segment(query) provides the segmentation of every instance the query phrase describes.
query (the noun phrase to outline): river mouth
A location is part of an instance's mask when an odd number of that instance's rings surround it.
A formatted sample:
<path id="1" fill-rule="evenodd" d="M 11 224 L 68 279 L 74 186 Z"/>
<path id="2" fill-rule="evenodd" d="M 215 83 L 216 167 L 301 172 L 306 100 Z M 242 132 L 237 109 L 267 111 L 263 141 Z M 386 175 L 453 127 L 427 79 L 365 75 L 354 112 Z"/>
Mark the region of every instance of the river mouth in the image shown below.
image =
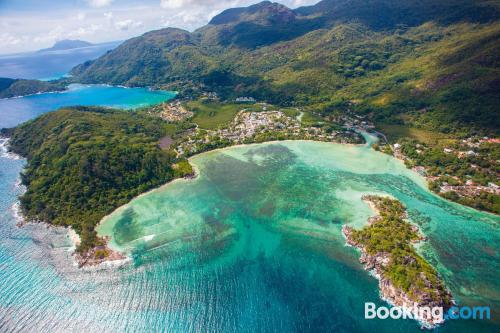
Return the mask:
<path id="1" fill-rule="evenodd" d="M 340 227 L 345 224 L 360 228 L 374 212 L 360 198 L 365 194 L 383 194 L 392 196 L 403 202 L 408 209 L 411 221 L 417 224 L 430 240 L 419 246 L 419 252 L 439 271 L 459 302 L 489 305 L 495 304 L 499 290 L 496 274 L 489 269 L 498 261 L 497 249 L 500 241 L 497 217 L 448 202 L 431 193 L 420 176 L 404 167 L 401 162 L 367 147 L 303 141 L 288 141 L 235 147 L 209 152 L 190 159 L 200 172 L 195 180 L 178 180 L 138 198 L 113 213 L 103 221 L 98 230 L 101 235 L 112 237 L 111 246 L 132 255 L 136 267 L 168 267 L 169 275 L 166 283 L 177 276 L 193 275 L 193 279 L 217 279 L 213 287 L 218 289 L 223 281 L 231 281 L 232 288 L 241 288 L 251 276 L 254 283 L 264 285 L 277 276 L 293 290 L 297 286 L 290 274 L 300 280 L 301 288 L 316 289 L 323 293 L 319 314 L 331 308 L 325 304 L 333 302 L 347 310 L 336 310 L 355 321 L 361 320 L 363 303 L 378 299 L 376 282 L 363 271 L 353 249 L 345 247 Z M 276 293 L 275 287 L 295 304 L 296 299 L 274 283 L 261 293 Z M 400 329 L 408 323 L 383 324 L 379 328 L 396 326 Z M 344 290 L 337 290 L 335 295 L 329 292 L 333 286 L 349 286 Z M 312 280 L 298 276 L 308 274 L 315 276 Z M 214 302 L 216 295 L 206 296 Z M 306 324 L 310 318 L 302 318 Z"/>

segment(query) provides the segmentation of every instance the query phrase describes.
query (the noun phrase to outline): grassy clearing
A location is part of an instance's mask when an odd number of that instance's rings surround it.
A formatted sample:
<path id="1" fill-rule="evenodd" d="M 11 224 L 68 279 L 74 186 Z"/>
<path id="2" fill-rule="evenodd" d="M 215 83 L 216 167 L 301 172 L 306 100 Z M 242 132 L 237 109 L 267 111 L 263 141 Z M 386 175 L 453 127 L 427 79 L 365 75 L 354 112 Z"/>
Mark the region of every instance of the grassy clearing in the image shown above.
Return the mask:
<path id="1" fill-rule="evenodd" d="M 309 126 L 320 122 L 324 122 L 324 119 L 321 117 L 314 114 L 310 112 L 304 112 L 304 114 L 302 118 L 302 124 Z"/>
<path id="2" fill-rule="evenodd" d="M 451 139 L 451 136 L 447 134 L 416 128 L 412 128 L 404 125 L 381 124 L 377 126 L 388 138 L 391 141 L 396 141 L 402 138 L 412 138 L 427 144 L 434 145 L 439 142 L 445 140 Z"/>
<path id="3" fill-rule="evenodd" d="M 238 111 L 245 108 L 245 105 L 228 103 L 209 102 L 199 101 L 192 101 L 187 103 L 186 107 L 195 114 L 192 120 L 194 123 L 198 124 L 201 129 L 217 129 L 219 126 L 227 124 L 234 118 Z"/>
<path id="4" fill-rule="evenodd" d="M 287 115 L 289 117 L 295 118 L 296 117 L 300 114 L 300 111 L 295 108 L 283 108 L 279 110 L 281 111 Z"/>
<path id="5" fill-rule="evenodd" d="M 177 124 L 169 123 L 164 125 L 165 130 L 165 134 L 169 136 L 173 136 L 177 133 L 178 129 L 178 125 Z"/>

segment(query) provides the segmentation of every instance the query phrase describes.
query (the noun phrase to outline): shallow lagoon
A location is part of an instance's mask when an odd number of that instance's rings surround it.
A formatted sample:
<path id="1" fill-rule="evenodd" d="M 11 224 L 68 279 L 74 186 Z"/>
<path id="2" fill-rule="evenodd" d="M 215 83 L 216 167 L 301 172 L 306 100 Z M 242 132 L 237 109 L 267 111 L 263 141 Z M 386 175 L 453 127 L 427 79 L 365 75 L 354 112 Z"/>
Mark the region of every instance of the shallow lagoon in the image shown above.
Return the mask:
<path id="1" fill-rule="evenodd" d="M 407 206 L 412 221 L 418 224 L 430 240 L 419 247 L 420 251 L 440 272 L 460 304 L 490 306 L 494 312 L 492 321 L 457 321 L 447 323 L 442 331 L 493 331 L 499 328 L 495 318 L 499 303 L 498 249 L 500 245 L 499 218 L 445 201 L 429 192 L 423 179 L 393 158 L 364 147 L 311 142 L 283 142 L 231 148 L 207 153 L 191 158 L 200 173 L 196 180 L 179 180 L 138 198 L 106 218 L 99 230 L 101 234 L 113 237 L 112 247 L 131 253 L 137 268 L 146 270 L 151 280 L 146 283 L 163 294 L 149 300 L 163 304 L 155 313 L 157 320 L 168 323 L 170 328 L 182 330 L 190 328 L 185 319 L 171 321 L 174 318 L 193 318 L 192 326 L 210 331 L 344 331 L 359 332 L 376 330 L 417 331 L 419 326 L 413 321 L 393 320 L 367 321 L 363 320 L 364 302 L 384 303 L 378 299 L 377 281 L 366 273 L 357 261 L 358 255 L 352 248 L 345 247 L 341 231 L 342 223 L 361 227 L 372 213 L 360 197 L 367 193 L 385 193 L 396 197 Z M 162 312 L 162 306 L 169 309 L 175 304 L 176 311 Z"/>
<path id="2" fill-rule="evenodd" d="M 182 332 L 372 332 L 377 331 L 416 332 L 420 329 L 414 321 L 365 321 L 363 317 L 364 301 L 385 305 L 379 300 L 377 282 L 363 270 L 353 249 L 345 247 L 340 231 L 343 223 L 362 226 L 372 211 L 360 200 L 363 193 L 387 193 L 403 201 L 409 209 L 412 219 L 430 239 L 419 249 L 439 270 L 461 304 L 486 305 L 498 309 L 500 296 L 498 256 L 500 245 L 499 218 L 444 201 L 428 191 L 422 178 L 407 169 L 398 161 L 365 147 L 308 142 L 285 142 L 232 148 L 199 155 L 191 159 L 201 172 L 196 180 L 179 180 L 143 196 L 115 212 L 101 225 L 100 233 L 113 236 L 113 246 L 129 251 L 134 260 L 132 265 L 105 271 L 81 271 L 72 265 L 71 244 L 65 231 L 38 226 L 16 227 L 12 207 L 21 190 L 16 184 L 24 162 L 0 153 L 0 313 L 0 331 L 13 332 L 49 331 L 54 332 L 82 331 L 91 332 L 155 331 Z M 76 104 L 134 107 L 170 98 L 150 91 L 101 86 L 76 86 L 77 90 L 59 94 L 45 94 L 0 101 L 0 127 L 12 126 L 58 107 Z M 497 310 L 492 321 L 461 321 L 446 323 L 442 332 L 493 332 L 499 329 Z"/>

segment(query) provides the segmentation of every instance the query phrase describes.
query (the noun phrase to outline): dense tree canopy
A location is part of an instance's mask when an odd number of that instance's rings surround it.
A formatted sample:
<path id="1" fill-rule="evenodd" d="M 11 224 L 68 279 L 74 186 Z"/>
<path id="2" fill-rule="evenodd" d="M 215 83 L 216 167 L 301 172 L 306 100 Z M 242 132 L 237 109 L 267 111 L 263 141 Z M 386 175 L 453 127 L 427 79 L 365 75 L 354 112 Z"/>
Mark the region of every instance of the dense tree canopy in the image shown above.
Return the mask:
<path id="1" fill-rule="evenodd" d="M 95 245 L 96 235 L 94 228 L 100 219 L 139 194 L 165 183 L 179 174 L 172 169 L 173 157 L 158 147 L 158 140 L 165 133 L 162 123 L 155 119 L 128 112 L 93 108 L 78 108 L 76 109 L 64 109 L 44 115 L 15 129 L 11 136 L 11 146 L 13 151 L 27 157 L 28 163 L 22 175 L 22 181 L 29 188 L 21 198 L 22 208 L 27 217 L 59 225 L 72 227 L 82 236 L 82 250 Z"/>

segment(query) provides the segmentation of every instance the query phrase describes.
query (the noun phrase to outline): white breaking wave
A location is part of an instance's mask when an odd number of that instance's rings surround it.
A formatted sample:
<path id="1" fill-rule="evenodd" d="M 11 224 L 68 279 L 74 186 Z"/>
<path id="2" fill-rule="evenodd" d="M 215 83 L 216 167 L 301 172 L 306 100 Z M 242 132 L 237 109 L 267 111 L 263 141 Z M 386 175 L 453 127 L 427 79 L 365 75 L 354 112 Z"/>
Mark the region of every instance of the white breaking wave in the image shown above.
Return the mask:
<path id="1" fill-rule="evenodd" d="M 152 235 L 144 236 L 143 240 L 144 238 L 144 242 L 145 241 L 147 242 L 152 240 L 153 238 L 154 240 L 155 234 Z"/>
<path id="2" fill-rule="evenodd" d="M 22 184 L 22 182 L 20 178 L 17 178 L 15 183 L 13 187 L 16 193 L 23 194 L 26 192 L 26 186 Z"/>
<path id="3" fill-rule="evenodd" d="M 9 139 L 5 138 L 0 138 L 0 157 L 1 157 L 14 160 L 18 160 L 22 159 L 22 157 L 16 154 L 8 151 L 8 145 Z"/>
<path id="4" fill-rule="evenodd" d="M 12 215 L 17 223 L 20 224 L 26 223 L 25 222 L 26 220 L 23 214 L 22 215 L 21 205 L 19 201 L 17 201 L 17 202 L 13 204 L 11 208 L 12 214 Z"/>

